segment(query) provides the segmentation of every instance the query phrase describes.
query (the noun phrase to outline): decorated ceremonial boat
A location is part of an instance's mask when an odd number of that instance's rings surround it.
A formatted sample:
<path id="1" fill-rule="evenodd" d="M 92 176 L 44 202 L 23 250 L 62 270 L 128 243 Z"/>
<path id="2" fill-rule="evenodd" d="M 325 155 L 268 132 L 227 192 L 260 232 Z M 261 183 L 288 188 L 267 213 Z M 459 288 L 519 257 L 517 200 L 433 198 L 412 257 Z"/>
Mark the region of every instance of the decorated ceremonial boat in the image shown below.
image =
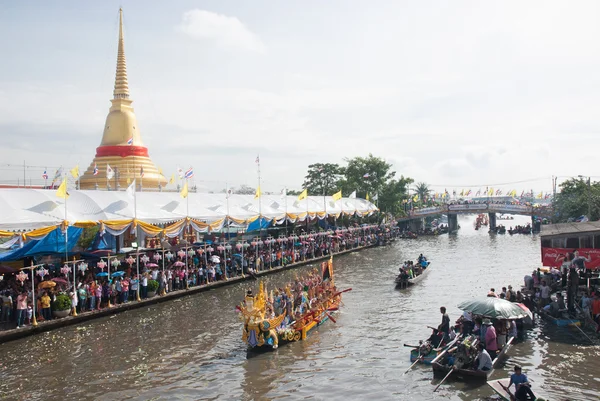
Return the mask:
<path id="1" fill-rule="evenodd" d="M 258 351 L 276 349 L 281 345 L 306 339 L 308 333 L 328 320 L 336 321 L 331 315 L 338 310 L 343 293 L 352 289 L 338 291 L 334 283 L 332 257 L 327 262 L 323 262 L 321 275 L 314 271 L 306 281 L 311 284 L 293 288 L 290 283 L 281 291 L 274 295 L 273 290 L 269 293 L 261 281 L 256 296 L 249 289 L 244 301 L 237 308 L 240 313 L 240 317 L 243 322 L 242 339 L 248 346 L 249 351 Z M 303 281 L 296 279 L 296 284 Z M 282 313 L 275 314 L 276 310 Z"/>

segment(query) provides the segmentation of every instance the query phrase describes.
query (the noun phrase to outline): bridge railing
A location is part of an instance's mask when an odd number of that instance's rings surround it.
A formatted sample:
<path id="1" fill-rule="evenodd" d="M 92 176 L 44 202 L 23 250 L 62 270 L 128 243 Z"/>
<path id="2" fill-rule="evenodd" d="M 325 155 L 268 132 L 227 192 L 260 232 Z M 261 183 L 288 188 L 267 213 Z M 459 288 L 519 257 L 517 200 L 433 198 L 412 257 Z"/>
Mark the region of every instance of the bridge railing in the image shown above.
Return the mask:
<path id="1" fill-rule="evenodd" d="M 552 206 L 539 206 L 512 204 L 491 203 L 466 203 L 462 204 L 450 204 L 414 209 L 409 212 L 409 216 L 403 219 L 409 219 L 417 217 L 423 217 L 431 215 L 450 213 L 454 212 L 461 213 L 509 213 L 531 215 L 547 217 L 551 216 L 553 212 Z"/>

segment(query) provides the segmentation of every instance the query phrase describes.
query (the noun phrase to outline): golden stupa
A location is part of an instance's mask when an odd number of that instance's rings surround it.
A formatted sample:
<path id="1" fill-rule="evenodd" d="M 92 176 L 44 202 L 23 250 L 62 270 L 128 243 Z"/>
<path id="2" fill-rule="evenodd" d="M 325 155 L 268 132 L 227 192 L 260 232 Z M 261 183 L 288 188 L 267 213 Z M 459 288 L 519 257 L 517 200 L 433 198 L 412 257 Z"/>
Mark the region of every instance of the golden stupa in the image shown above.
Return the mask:
<path id="1" fill-rule="evenodd" d="M 80 178 L 79 185 L 80 189 L 125 189 L 135 178 L 137 189 L 157 190 L 166 185 L 167 181 L 149 157 L 148 150 L 143 144 L 129 94 L 124 44 L 122 8 L 120 10 L 118 51 L 116 75 L 112 103 L 105 125 L 101 143 L 91 164 Z"/>

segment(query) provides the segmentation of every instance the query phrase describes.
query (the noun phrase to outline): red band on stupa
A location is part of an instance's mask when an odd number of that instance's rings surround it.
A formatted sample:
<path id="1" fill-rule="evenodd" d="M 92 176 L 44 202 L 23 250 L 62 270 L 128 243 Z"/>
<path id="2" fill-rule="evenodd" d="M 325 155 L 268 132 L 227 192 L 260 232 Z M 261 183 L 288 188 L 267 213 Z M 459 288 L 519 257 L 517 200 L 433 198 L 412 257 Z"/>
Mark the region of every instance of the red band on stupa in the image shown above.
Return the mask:
<path id="1" fill-rule="evenodd" d="M 96 157 L 116 156 L 123 157 L 136 156 L 145 157 L 149 157 L 148 150 L 146 147 L 136 146 L 101 146 L 96 149 Z"/>

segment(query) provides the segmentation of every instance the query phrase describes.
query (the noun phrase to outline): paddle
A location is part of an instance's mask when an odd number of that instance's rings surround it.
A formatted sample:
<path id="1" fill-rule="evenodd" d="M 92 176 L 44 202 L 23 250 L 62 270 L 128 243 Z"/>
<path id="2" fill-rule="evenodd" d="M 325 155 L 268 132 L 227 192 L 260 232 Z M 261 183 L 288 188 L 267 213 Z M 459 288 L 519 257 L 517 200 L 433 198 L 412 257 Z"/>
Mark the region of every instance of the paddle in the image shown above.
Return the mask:
<path id="1" fill-rule="evenodd" d="M 404 373 L 404 375 L 408 373 L 415 365 L 423 359 L 425 355 L 420 355 L 415 361 Z"/>
<path id="2" fill-rule="evenodd" d="M 448 373 L 436 387 L 433 391 L 434 392 L 438 391 L 437 390 L 451 374 L 452 373 L 453 373 L 455 369 L 456 371 L 456 367 L 454 365 L 451 370 Z"/>
<path id="3" fill-rule="evenodd" d="M 419 346 L 421 345 L 413 345 L 407 344 L 403 344 L 404 347 L 417 348 L 421 347 Z"/>
<path id="4" fill-rule="evenodd" d="M 505 386 L 504 386 L 499 380 L 498 383 L 508 394 L 511 400 L 511 401 L 515 400 L 515 398 L 513 394 L 511 392 L 509 388 Z"/>
<path id="5" fill-rule="evenodd" d="M 325 312 L 325 313 L 328 317 L 329 319 L 333 321 L 333 323 L 337 323 L 337 322 L 329 313 Z"/>

